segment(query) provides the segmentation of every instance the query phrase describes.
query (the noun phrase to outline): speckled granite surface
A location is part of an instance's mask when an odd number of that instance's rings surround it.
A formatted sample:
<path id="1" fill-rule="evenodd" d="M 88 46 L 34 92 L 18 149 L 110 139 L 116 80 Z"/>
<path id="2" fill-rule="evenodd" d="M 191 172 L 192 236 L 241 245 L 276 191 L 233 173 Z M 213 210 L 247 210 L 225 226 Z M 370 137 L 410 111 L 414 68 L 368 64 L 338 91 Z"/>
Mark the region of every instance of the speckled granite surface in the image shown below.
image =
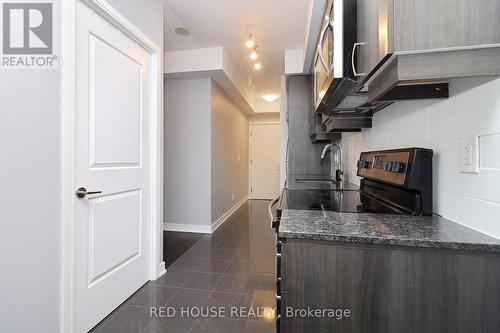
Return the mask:
<path id="1" fill-rule="evenodd" d="M 282 213 L 279 229 L 279 237 L 315 240 L 350 242 L 354 243 L 375 244 L 416 247 L 470 250 L 490 252 L 500 252 L 500 240 L 486 235 L 446 219 L 436 216 L 428 217 L 363 213 L 342 213 L 329 211 L 301 210 L 290 210 L 284 209 Z"/>

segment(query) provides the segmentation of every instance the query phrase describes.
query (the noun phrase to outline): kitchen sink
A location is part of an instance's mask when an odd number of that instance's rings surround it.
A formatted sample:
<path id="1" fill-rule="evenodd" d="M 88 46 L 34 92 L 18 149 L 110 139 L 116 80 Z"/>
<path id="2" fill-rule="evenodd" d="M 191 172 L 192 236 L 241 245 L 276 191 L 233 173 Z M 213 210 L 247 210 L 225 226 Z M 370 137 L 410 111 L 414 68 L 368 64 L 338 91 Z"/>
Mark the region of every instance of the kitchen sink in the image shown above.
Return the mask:
<path id="1" fill-rule="evenodd" d="M 332 184 L 336 184 L 340 183 L 332 179 L 303 179 L 299 178 L 294 181 L 297 183 L 315 183 Z"/>

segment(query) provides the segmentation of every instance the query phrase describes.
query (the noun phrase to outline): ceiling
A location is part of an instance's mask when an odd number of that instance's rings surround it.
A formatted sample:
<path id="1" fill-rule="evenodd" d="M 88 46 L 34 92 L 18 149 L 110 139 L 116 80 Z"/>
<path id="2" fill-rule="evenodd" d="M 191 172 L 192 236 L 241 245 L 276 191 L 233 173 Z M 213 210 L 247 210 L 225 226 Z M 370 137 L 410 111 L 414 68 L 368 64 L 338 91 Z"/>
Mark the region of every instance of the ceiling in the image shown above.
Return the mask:
<path id="1" fill-rule="evenodd" d="M 166 19 L 165 30 L 165 51 L 174 51 L 209 47 L 222 46 L 252 93 L 255 112 L 279 112 L 279 100 L 273 103 L 264 102 L 261 97 L 265 93 L 280 94 L 280 76 L 284 74 L 284 50 L 305 48 L 307 18 L 311 0 L 169 0 L 165 0 L 166 4 L 165 15 Z M 250 50 L 245 46 L 246 38 L 252 33 L 255 41 L 259 46 L 259 62 L 263 65 L 259 71 L 253 69 L 253 62 L 249 57 Z M 186 37 L 179 36 L 173 31 L 177 27 L 185 27 L 191 31 L 191 35 Z"/>

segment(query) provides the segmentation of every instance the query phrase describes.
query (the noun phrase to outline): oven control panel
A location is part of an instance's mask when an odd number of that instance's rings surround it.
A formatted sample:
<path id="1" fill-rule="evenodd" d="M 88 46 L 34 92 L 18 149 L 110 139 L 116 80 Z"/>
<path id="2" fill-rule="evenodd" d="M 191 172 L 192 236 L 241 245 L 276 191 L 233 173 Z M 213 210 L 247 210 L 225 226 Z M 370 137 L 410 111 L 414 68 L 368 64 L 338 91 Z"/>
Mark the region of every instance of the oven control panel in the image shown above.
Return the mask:
<path id="1" fill-rule="evenodd" d="M 357 175 L 364 178 L 375 180 L 402 186 L 405 184 L 407 176 L 410 170 L 414 154 L 413 153 L 413 148 L 408 149 L 390 150 L 383 151 L 367 152 L 361 153 L 357 166 L 358 170 Z"/>
<path id="2" fill-rule="evenodd" d="M 373 188 L 378 188 L 376 196 L 381 197 L 396 202 L 405 207 L 413 207 L 414 211 L 424 215 L 432 215 L 433 181 L 432 169 L 433 165 L 433 150 L 424 148 L 405 148 L 400 149 L 362 152 L 357 163 L 357 176 L 362 177 L 361 186 Z"/>

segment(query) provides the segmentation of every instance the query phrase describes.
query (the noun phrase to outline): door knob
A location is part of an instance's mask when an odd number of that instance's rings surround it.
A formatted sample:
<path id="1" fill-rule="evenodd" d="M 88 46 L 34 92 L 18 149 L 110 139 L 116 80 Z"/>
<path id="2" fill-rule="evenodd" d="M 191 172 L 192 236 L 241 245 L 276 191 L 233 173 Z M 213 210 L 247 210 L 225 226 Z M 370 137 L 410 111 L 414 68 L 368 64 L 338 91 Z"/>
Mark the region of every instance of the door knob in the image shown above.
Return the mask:
<path id="1" fill-rule="evenodd" d="M 87 189 L 85 187 L 81 187 L 77 189 L 75 193 L 78 198 L 83 198 L 87 196 L 85 195 L 98 194 L 102 193 L 102 191 L 93 191 L 87 192 Z"/>

